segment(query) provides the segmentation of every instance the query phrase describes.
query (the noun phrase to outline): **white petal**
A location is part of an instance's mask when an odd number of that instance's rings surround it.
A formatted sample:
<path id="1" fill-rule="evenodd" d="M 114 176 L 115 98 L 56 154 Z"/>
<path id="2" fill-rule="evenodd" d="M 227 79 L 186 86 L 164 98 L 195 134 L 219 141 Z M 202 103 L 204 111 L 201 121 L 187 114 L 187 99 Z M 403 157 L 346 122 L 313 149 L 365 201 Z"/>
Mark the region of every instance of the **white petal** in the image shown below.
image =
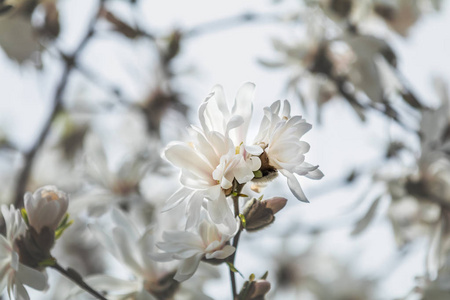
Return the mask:
<path id="1" fill-rule="evenodd" d="M 135 244 L 134 246 L 134 241 L 130 240 L 127 234 L 123 229 L 124 228 L 116 227 L 113 230 L 113 237 L 116 245 L 120 254 L 121 260 L 122 262 L 137 274 L 142 275 L 144 272 L 142 268 L 136 258 L 134 257 L 136 252 L 134 250 Z"/>
<path id="2" fill-rule="evenodd" d="M 199 192 L 195 192 L 197 193 L 194 193 L 186 208 L 187 218 L 186 225 L 186 229 L 191 228 L 197 224 L 200 218 L 200 212 L 204 197 L 204 194 Z"/>
<path id="3" fill-rule="evenodd" d="M 216 251 L 212 253 L 207 253 L 206 256 L 207 259 L 214 259 L 212 258 L 220 259 L 224 259 L 228 257 L 234 253 L 236 248 L 230 245 L 226 245 L 220 250 Z"/>
<path id="4" fill-rule="evenodd" d="M 17 278 L 23 283 L 37 290 L 41 291 L 47 288 L 47 276 L 43 273 L 20 263 L 19 266 L 19 270 L 16 274 Z"/>
<path id="5" fill-rule="evenodd" d="M 180 282 L 184 281 L 190 278 L 194 274 L 197 269 L 202 257 L 203 257 L 203 253 L 201 253 L 184 260 L 183 260 L 179 266 L 177 271 L 174 277 L 174 279 Z"/>
<path id="6" fill-rule="evenodd" d="M 308 172 L 309 173 L 305 175 L 306 177 L 314 180 L 318 180 L 324 177 L 324 176 L 323 172 L 319 169 L 317 168 L 316 170 Z"/>
<path id="7" fill-rule="evenodd" d="M 299 200 L 303 202 L 309 203 L 309 202 L 300 185 L 295 175 L 285 170 L 280 170 L 280 171 L 283 175 L 287 177 L 287 182 L 290 189 L 294 196 Z"/>
<path id="8" fill-rule="evenodd" d="M 139 290 L 141 284 L 137 281 L 129 281 L 121 279 L 116 278 L 108 275 L 102 274 L 97 275 L 92 275 L 85 278 L 85 281 L 95 289 L 100 291 L 105 290 L 112 294 L 121 295 L 127 295 Z"/>
<path id="9" fill-rule="evenodd" d="M 251 118 L 253 109 L 252 104 L 254 97 L 255 88 L 255 84 L 247 82 L 238 90 L 232 112 L 233 115 L 238 115 L 242 117 L 245 123 L 238 128 L 230 132 L 230 136 L 234 142 L 238 145 L 242 142 L 245 142 L 247 132 Z"/>
<path id="10" fill-rule="evenodd" d="M 164 206 L 161 211 L 165 212 L 175 207 L 180 204 L 184 199 L 188 200 L 192 196 L 194 192 L 190 190 L 183 187 L 182 187 L 173 194 L 166 202 Z"/>
<path id="11" fill-rule="evenodd" d="M 140 290 L 135 296 L 135 300 L 158 300 L 157 298 L 153 296 L 148 292 L 145 290 Z"/>
<path id="12" fill-rule="evenodd" d="M 112 220 L 113 220 L 115 224 L 122 228 L 129 236 L 130 240 L 134 241 L 138 241 L 140 235 L 138 230 L 136 227 L 124 213 L 124 212 L 114 207 L 111 212 Z"/>
<path id="13" fill-rule="evenodd" d="M 231 209 L 228 204 L 227 200 L 224 194 L 222 193 L 219 198 L 212 200 L 208 201 L 207 206 L 208 211 L 213 221 L 214 222 L 219 224 L 224 222 L 225 218 L 232 213 Z"/>

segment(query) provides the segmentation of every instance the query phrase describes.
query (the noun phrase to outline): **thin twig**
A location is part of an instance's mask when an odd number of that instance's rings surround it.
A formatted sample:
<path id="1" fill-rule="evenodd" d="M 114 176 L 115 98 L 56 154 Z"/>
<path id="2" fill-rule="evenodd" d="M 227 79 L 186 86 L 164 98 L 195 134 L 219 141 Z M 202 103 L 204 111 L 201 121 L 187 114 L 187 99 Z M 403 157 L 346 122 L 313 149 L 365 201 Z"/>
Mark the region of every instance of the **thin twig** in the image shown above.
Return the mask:
<path id="1" fill-rule="evenodd" d="M 183 33 L 183 37 L 194 37 L 206 33 L 214 32 L 215 31 L 228 29 L 239 26 L 246 23 L 260 21 L 258 22 L 267 21 L 276 21 L 280 19 L 275 15 L 265 15 L 248 12 L 237 16 L 229 17 L 204 23 L 197 26 Z"/>
<path id="2" fill-rule="evenodd" d="M 69 269 L 65 269 L 60 265 L 56 262 L 55 261 L 55 265 L 50 266 L 72 281 L 96 298 L 102 300 L 107 300 L 105 297 L 95 290 L 90 286 L 82 279 L 81 275 L 74 270 L 70 268 Z"/>
<path id="3" fill-rule="evenodd" d="M 62 97 L 67 85 L 69 76 L 76 65 L 76 60 L 95 32 L 95 27 L 100 12 L 104 4 L 105 0 L 101 0 L 96 16 L 91 20 L 86 34 L 80 42 L 78 46 L 75 50 L 72 55 L 63 57 L 64 67 L 61 78 L 57 86 L 53 101 L 53 108 L 40 134 L 33 147 L 26 154 L 24 158 L 24 166 L 18 177 L 18 181 L 16 186 L 15 199 L 14 201 L 16 208 L 23 207 L 23 197 L 31 172 L 35 157 L 37 153 L 43 144 L 50 131 L 51 126 L 55 118 L 62 107 Z"/>

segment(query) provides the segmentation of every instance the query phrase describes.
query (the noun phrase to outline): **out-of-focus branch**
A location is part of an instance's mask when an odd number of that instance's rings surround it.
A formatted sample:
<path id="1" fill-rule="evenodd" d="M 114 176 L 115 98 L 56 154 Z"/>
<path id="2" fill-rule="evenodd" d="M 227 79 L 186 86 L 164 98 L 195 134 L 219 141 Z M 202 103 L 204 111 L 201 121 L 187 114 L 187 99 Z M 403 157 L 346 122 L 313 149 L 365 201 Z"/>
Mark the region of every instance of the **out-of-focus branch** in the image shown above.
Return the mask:
<path id="1" fill-rule="evenodd" d="M 229 17 L 217 20 L 204 23 L 184 32 L 183 35 L 185 37 L 193 37 L 201 35 L 205 33 L 216 32 L 214 31 L 224 30 L 236 27 L 245 24 L 252 22 L 260 22 L 277 21 L 281 19 L 275 15 L 266 15 L 248 12 L 237 16 Z"/>
<path id="2" fill-rule="evenodd" d="M 62 104 L 62 98 L 67 85 L 70 74 L 75 67 L 77 58 L 85 47 L 90 39 L 95 34 L 95 26 L 101 10 L 104 4 L 105 0 L 100 0 L 99 8 L 95 16 L 90 23 L 86 35 L 83 37 L 78 46 L 72 54 L 63 56 L 64 68 L 53 99 L 53 107 L 46 122 L 45 123 L 39 136 L 32 148 L 24 155 L 24 166 L 18 177 L 16 188 L 14 204 L 17 208 L 23 206 L 23 197 L 33 165 L 35 156 L 43 144 L 50 130 L 52 124 L 59 111 L 61 110 Z"/>

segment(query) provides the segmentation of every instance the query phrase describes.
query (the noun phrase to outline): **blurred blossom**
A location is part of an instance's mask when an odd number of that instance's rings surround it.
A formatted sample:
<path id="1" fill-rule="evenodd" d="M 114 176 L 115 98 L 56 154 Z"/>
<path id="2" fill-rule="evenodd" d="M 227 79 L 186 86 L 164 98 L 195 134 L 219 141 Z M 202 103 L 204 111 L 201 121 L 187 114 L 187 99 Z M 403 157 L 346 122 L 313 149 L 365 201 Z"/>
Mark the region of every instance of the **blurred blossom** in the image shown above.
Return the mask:
<path id="1" fill-rule="evenodd" d="M 2 205 L 1 210 L 6 226 L 6 236 L 0 235 L 0 294 L 7 287 L 8 292 L 10 299 L 18 299 L 23 300 L 30 299 L 24 285 L 27 285 L 33 288 L 41 291 L 47 288 L 47 278 L 44 274 L 21 263 L 21 259 L 19 256 L 19 249 L 17 248 L 16 241 L 22 237 L 24 237 L 27 227 L 19 210 L 16 210 L 13 205 L 10 206 Z"/>
<path id="2" fill-rule="evenodd" d="M 84 170 L 88 181 L 93 187 L 85 193 L 75 197 L 70 211 L 78 212 L 87 208 L 90 214 L 99 215 L 104 213 L 111 204 L 122 205 L 126 208 L 130 208 L 133 201 L 139 202 L 142 201 L 139 189 L 140 183 L 152 162 L 144 151 L 128 157 L 121 161 L 119 167 L 114 171 L 108 161 L 102 141 L 97 136 L 89 135 L 86 142 L 86 155 L 84 165 Z"/>
<path id="3" fill-rule="evenodd" d="M 30 60 L 34 61 L 36 65 L 40 66 L 41 64 L 39 52 L 46 48 L 41 46 L 42 45 L 58 36 L 60 31 L 59 22 L 59 15 L 55 0 L 46 0 L 37 2 L 32 0 L 20 0 L 16 1 L 7 1 L 0 6 L 0 46 L 7 55 L 12 59 L 20 63 Z M 41 15 L 42 22 L 36 22 L 32 16 Z M 10 8 L 5 11 L 5 7 L 12 7 Z M 2 11 L 7 14 L 2 16 Z"/>
<path id="4" fill-rule="evenodd" d="M 335 257 L 322 253 L 320 249 L 316 248 L 314 244 L 305 252 L 298 255 L 293 255 L 284 248 L 274 257 L 276 264 L 276 285 L 272 293 L 275 295 L 280 294 L 296 299 L 329 300 L 345 300 L 350 299 L 360 300 L 373 299 L 374 286 L 375 282 L 364 278 L 360 278 L 353 274 L 349 267 Z"/>
<path id="5" fill-rule="evenodd" d="M 95 224 L 89 226 L 104 248 L 109 252 L 127 268 L 133 275 L 131 280 L 120 279 L 109 275 L 104 274 L 94 275 L 87 277 L 86 281 L 99 290 L 108 290 L 108 298 L 115 299 L 171 299 L 173 295 L 178 289 L 178 283 L 172 279 L 173 273 L 162 264 L 152 260 L 149 254 L 154 251 L 154 228 L 147 228 L 143 233 L 138 229 L 137 225 L 132 222 L 127 215 L 117 209 L 112 209 L 111 216 L 114 224 L 113 228 L 107 228 L 99 223 Z"/>

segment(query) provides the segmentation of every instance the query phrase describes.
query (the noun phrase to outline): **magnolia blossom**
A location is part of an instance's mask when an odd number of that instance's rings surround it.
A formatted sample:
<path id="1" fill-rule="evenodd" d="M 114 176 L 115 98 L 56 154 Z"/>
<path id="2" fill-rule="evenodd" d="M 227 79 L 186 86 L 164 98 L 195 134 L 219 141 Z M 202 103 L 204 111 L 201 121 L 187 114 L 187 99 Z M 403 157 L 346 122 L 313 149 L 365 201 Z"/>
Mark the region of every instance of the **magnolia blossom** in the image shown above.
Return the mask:
<path id="1" fill-rule="evenodd" d="M 36 270 L 26 266 L 20 263 L 18 250 L 16 246 L 16 240 L 24 235 L 26 231 L 26 225 L 21 215 L 20 211 L 15 209 L 12 204 L 9 208 L 5 205 L 1 205 L 1 210 L 6 226 L 6 237 L 1 235 L 0 236 L 0 293 L 7 287 L 8 292 L 10 299 L 26 300 L 30 299 L 24 285 L 27 285 L 38 290 L 44 290 L 47 286 L 47 279 L 44 274 Z"/>
<path id="2" fill-rule="evenodd" d="M 258 133 L 255 139 L 255 144 L 260 145 L 264 150 L 263 156 L 267 156 L 267 161 L 263 161 L 263 168 L 265 168 L 277 170 L 286 177 L 290 189 L 295 196 L 301 201 L 308 202 L 297 179 L 294 174 L 305 176 L 311 179 L 319 179 L 323 177 L 323 173 L 318 168 L 318 166 L 314 166 L 306 162 L 304 154 L 308 152 L 310 147 L 308 143 L 300 140 L 301 137 L 313 127 L 300 116 L 290 116 L 290 103 L 285 99 L 283 109 L 281 111 L 281 101 L 274 102 L 271 106 L 264 109 L 264 116 Z"/>
<path id="3" fill-rule="evenodd" d="M 87 192 L 75 197 L 71 203 L 70 210 L 72 214 L 77 214 L 86 209 L 90 215 L 97 216 L 101 215 L 110 209 L 112 205 L 128 205 L 134 202 L 139 202 L 142 200 L 139 194 L 139 185 L 150 165 L 157 162 L 150 158 L 145 156 L 146 150 L 143 149 L 141 144 L 132 143 L 129 148 L 133 149 L 133 153 L 123 159 L 119 165 L 118 169 L 111 169 L 107 154 L 101 139 L 97 136 L 93 134 L 88 134 L 85 140 L 86 154 L 83 169 L 87 181 L 92 185 Z"/>
<path id="4" fill-rule="evenodd" d="M 96 275 L 90 276 L 85 280 L 97 289 L 108 291 L 108 299 L 137 299 L 154 300 L 157 293 L 164 293 L 164 288 L 170 288 L 168 282 L 163 283 L 169 286 L 166 287 L 161 285 L 160 280 L 170 273 L 164 269 L 162 265 L 152 260 L 148 254 L 154 251 L 154 232 L 152 228 L 148 229 L 144 232 L 140 232 L 135 224 L 122 212 L 114 208 L 111 213 L 113 228 L 105 228 L 105 226 L 98 224 L 92 224 L 89 227 L 102 245 L 118 260 L 130 270 L 133 275 L 132 279 L 126 280 L 107 275 Z"/>
<path id="5" fill-rule="evenodd" d="M 260 168 L 260 160 L 256 155 L 262 154 L 262 149 L 258 146 L 248 146 L 244 144 L 252 110 L 252 104 L 254 85 L 247 82 L 238 92 L 235 104 L 231 112 L 226 105 L 221 86 L 216 86 L 199 109 L 200 129 L 192 125 L 193 140 L 188 143 L 176 142 L 168 145 L 164 153 L 165 158 L 173 164 L 181 169 L 181 175 L 180 180 L 184 187 L 177 191 L 168 201 L 163 210 L 167 211 L 185 200 L 189 202 L 187 227 L 191 227 L 199 220 L 200 210 L 205 198 L 207 202 L 207 207 L 212 219 L 217 223 L 229 222 L 234 217 L 226 197 L 231 193 L 234 179 L 240 184 L 248 182 L 254 177 L 254 172 Z"/>
<path id="6" fill-rule="evenodd" d="M 164 242 L 157 243 L 156 246 L 167 253 L 155 254 L 154 257 L 162 261 L 172 259 L 181 260 L 181 263 L 173 279 L 181 282 L 190 278 L 196 271 L 202 259 L 211 260 L 222 260 L 228 257 L 234 253 L 235 247 L 231 246 L 228 242 L 236 233 L 238 229 L 238 222 L 235 221 L 228 224 L 214 224 L 205 213 L 201 222 L 196 229 L 196 231 L 167 231 L 163 233 Z"/>
<path id="7" fill-rule="evenodd" d="M 68 195 L 62 191 L 58 190 L 55 186 L 44 186 L 35 191 L 34 194 L 27 192 L 24 197 L 25 208 L 27 212 L 29 225 L 35 229 L 39 233 L 43 227 L 47 227 L 53 231 L 57 229 L 67 211 L 69 200 Z"/>

